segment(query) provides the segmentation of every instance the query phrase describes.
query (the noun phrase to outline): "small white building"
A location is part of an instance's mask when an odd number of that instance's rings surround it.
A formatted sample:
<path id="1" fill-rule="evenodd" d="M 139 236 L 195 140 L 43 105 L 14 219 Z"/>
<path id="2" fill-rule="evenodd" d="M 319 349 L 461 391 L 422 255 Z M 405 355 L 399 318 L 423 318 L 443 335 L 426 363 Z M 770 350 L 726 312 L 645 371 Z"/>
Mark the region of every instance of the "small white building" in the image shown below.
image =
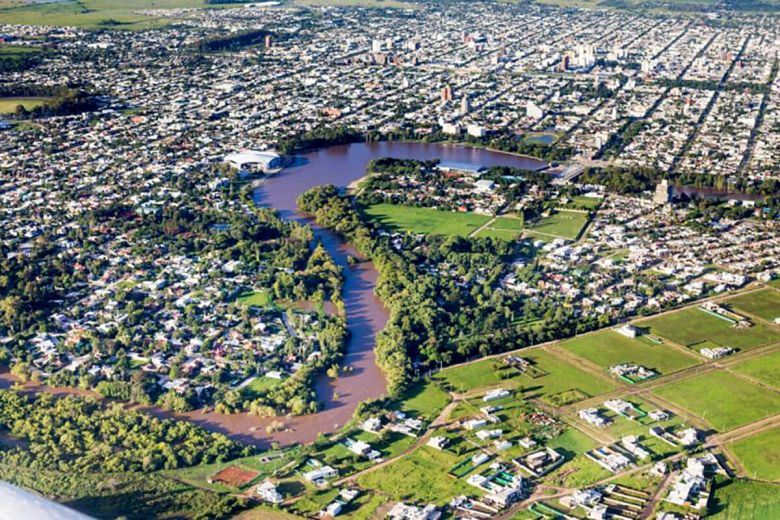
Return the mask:
<path id="1" fill-rule="evenodd" d="M 283 500 L 283 496 L 278 490 L 276 484 L 269 480 L 266 480 L 256 488 L 256 493 L 259 499 L 274 504 L 280 504 Z"/>

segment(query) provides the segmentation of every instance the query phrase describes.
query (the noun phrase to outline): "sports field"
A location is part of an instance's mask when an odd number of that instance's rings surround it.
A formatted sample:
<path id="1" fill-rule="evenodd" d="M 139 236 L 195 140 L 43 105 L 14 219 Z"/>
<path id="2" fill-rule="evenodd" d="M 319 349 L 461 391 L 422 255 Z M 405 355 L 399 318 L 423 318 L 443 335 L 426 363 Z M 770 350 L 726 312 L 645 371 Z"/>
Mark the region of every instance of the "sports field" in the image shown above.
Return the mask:
<path id="1" fill-rule="evenodd" d="M 759 317 L 768 321 L 772 321 L 776 318 L 780 317 L 780 292 L 770 289 L 765 289 L 738 296 L 725 301 L 730 305 L 738 312 L 741 310 L 745 312 Z"/>
<path id="2" fill-rule="evenodd" d="M 638 364 L 664 374 L 685 368 L 700 363 L 697 359 L 679 351 L 669 345 L 659 344 L 650 344 L 626 337 L 616 332 L 610 330 L 579 337 L 560 344 L 561 347 L 605 369 L 615 365 L 630 362 Z"/>
<path id="3" fill-rule="evenodd" d="M 780 341 L 780 333 L 758 323 L 747 329 L 741 330 L 736 329 L 728 322 L 704 312 L 697 307 L 690 307 L 673 313 L 663 315 L 640 323 L 641 327 L 650 327 L 651 332 L 679 344 L 688 346 L 705 341 L 710 341 L 719 345 L 743 349 L 749 349 L 776 341 Z"/>
<path id="4" fill-rule="evenodd" d="M 524 226 L 524 222 L 522 218 L 508 217 L 497 217 L 473 236 L 478 237 L 489 237 L 507 240 L 513 240 L 519 236 Z"/>
<path id="5" fill-rule="evenodd" d="M 593 210 L 597 209 L 603 200 L 603 198 L 597 197 L 590 197 L 584 196 L 578 195 L 580 196 L 575 196 L 567 206 L 570 207 L 580 209 Z"/>
<path id="6" fill-rule="evenodd" d="M 714 371 L 671 383 L 653 391 L 653 394 L 672 403 L 703 419 L 719 431 L 723 432 L 756 421 L 773 414 L 780 412 L 780 395 L 756 386 L 724 371 Z"/>
<path id="7" fill-rule="evenodd" d="M 774 428 L 734 442 L 730 447 L 745 469 L 747 477 L 762 480 L 780 481 L 780 428 Z"/>
<path id="8" fill-rule="evenodd" d="M 526 231 L 533 236 L 538 233 L 542 237 L 549 236 L 571 240 L 576 239 L 587 222 L 588 218 L 586 213 L 577 211 L 557 210 L 549 216 L 541 219 L 532 225 L 527 226 Z"/>
<path id="9" fill-rule="evenodd" d="M 373 222 L 385 228 L 390 231 L 459 236 L 467 236 L 491 219 L 490 216 L 467 213 L 444 211 L 428 208 L 421 208 L 389 204 L 376 204 L 362 208 L 363 213 Z"/>
<path id="10" fill-rule="evenodd" d="M 764 383 L 780 388 L 780 351 L 775 351 L 768 354 L 741 362 L 733 367 L 735 370 L 754 378 Z"/>

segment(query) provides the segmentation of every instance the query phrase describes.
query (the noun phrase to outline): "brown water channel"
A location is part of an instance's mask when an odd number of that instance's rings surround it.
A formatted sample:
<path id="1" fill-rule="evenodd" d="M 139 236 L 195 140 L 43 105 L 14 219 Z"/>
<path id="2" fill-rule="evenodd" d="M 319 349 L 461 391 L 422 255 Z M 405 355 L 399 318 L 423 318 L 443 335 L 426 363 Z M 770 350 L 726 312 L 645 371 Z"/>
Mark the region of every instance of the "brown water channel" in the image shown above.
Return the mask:
<path id="1" fill-rule="evenodd" d="M 347 264 L 347 255 L 358 256 L 353 248 L 331 232 L 312 225 L 316 236 L 344 271 L 345 280 L 343 297 L 347 315 L 347 325 L 351 334 L 344 361 L 352 370 L 331 381 L 324 375 L 317 379 L 316 389 L 322 408 L 319 412 L 303 416 L 276 418 L 284 424 L 284 430 L 268 434 L 265 427 L 273 420 L 243 414 L 227 415 L 200 411 L 178 414 L 151 408 L 145 409 L 154 415 L 189 420 L 211 431 L 222 432 L 235 439 L 263 446 L 275 440 L 282 445 L 311 442 L 321 433 L 330 433 L 338 430 L 347 422 L 361 401 L 382 396 L 386 390 L 386 380 L 375 363 L 374 345 L 376 334 L 384 328 L 389 314 L 373 292 L 378 273 L 370 261 L 351 266 Z M 527 169 L 538 169 L 547 166 L 544 162 L 528 157 L 463 146 L 405 142 L 383 142 L 379 143 L 358 143 L 325 148 L 297 157 L 290 166 L 258 187 L 254 195 L 256 205 L 276 208 L 284 218 L 312 223 L 296 209 L 296 198 L 311 187 L 328 183 L 344 187 L 365 175 L 366 165 L 370 160 L 385 157 L 426 160 L 437 159 L 479 166 L 510 166 Z M 10 385 L 10 373 L 0 373 L 0 387 Z M 70 393 L 66 390 L 35 387 L 31 390 Z"/>

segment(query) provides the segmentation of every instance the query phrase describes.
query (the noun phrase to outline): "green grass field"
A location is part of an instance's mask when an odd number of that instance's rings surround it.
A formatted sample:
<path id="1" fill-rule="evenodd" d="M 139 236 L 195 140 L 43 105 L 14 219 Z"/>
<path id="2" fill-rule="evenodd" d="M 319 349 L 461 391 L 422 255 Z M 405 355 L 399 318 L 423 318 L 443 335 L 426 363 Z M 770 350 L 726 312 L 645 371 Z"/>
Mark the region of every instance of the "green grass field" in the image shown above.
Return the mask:
<path id="1" fill-rule="evenodd" d="M 596 210 L 600 205 L 603 200 L 603 198 L 581 196 L 576 196 L 565 206 L 572 208 L 590 210 Z"/>
<path id="2" fill-rule="evenodd" d="M 243 293 L 238 297 L 237 301 L 241 304 L 249 306 L 266 307 L 273 304 L 273 296 L 269 290 L 265 289 L 260 289 L 262 290 L 248 291 Z"/>
<path id="3" fill-rule="evenodd" d="M 527 226 L 526 231 L 533 235 L 539 234 L 543 239 L 545 235 L 570 240 L 575 240 L 587 222 L 588 218 L 587 213 L 563 210 L 558 210 L 549 216 L 541 219 L 532 225 Z"/>
<path id="4" fill-rule="evenodd" d="M 389 495 L 397 500 L 405 500 L 416 503 L 433 503 L 441 505 L 460 495 L 475 495 L 475 489 L 463 480 L 454 478 L 446 472 L 458 462 L 458 457 L 445 451 L 438 451 L 427 447 L 423 447 L 408 456 L 378 470 L 364 475 L 358 478 L 358 484 L 365 488 L 378 490 Z"/>
<path id="5" fill-rule="evenodd" d="M 410 386 L 401 396 L 398 408 L 415 416 L 419 416 L 424 417 L 430 420 L 436 417 L 441 411 L 450 401 L 450 396 L 439 387 L 436 383 L 429 382 L 427 383 L 420 383 Z"/>
<path id="6" fill-rule="evenodd" d="M 703 419 L 719 431 L 727 431 L 763 418 L 780 411 L 780 395 L 761 388 L 723 371 L 715 371 L 671 383 L 652 392 L 656 395 L 676 405 Z"/>
<path id="7" fill-rule="evenodd" d="M 744 361 L 734 366 L 734 369 L 767 384 L 780 388 L 780 351 L 776 351 L 768 354 Z"/>
<path id="8" fill-rule="evenodd" d="M 548 352 L 538 349 L 521 353 L 522 357 L 529 359 L 546 375 L 534 378 L 522 374 L 512 369 L 501 369 L 508 377 L 501 379 L 493 368 L 494 362 L 501 366 L 501 360 L 485 360 L 445 370 L 436 375 L 436 378 L 452 386 L 455 390 L 460 392 L 499 385 L 517 388 L 522 387 L 525 398 L 539 398 L 550 400 L 560 393 L 575 389 L 579 391 L 582 398 L 608 392 L 616 387 L 610 382 L 597 378 Z"/>
<path id="9" fill-rule="evenodd" d="M 362 208 L 362 210 L 369 220 L 391 231 L 430 234 L 467 236 L 491 219 L 490 216 L 467 213 L 463 213 L 444 211 L 428 208 L 424 208 L 387 204 L 377 204 Z"/>
<path id="10" fill-rule="evenodd" d="M 780 317 L 780 292 L 770 289 L 763 290 L 749 293 L 726 300 L 726 303 L 732 306 L 737 312 L 742 311 L 756 316 L 768 321 L 772 321 L 776 318 Z"/>
<path id="11" fill-rule="evenodd" d="M 727 346 L 745 350 L 780 340 L 780 333 L 758 323 L 746 330 L 737 330 L 727 322 L 702 311 L 697 307 L 690 307 L 679 311 L 641 322 L 640 326 L 649 327 L 652 333 L 670 340 L 676 343 L 688 346 L 704 341 L 710 341 L 723 346 Z"/>
<path id="12" fill-rule="evenodd" d="M 520 234 L 524 225 L 524 219 L 512 217 L 497 217 L 486 227 L 473 236 L 480 237 L 488 237 L 497 238 L 510 241 L 516 239 Z"/>
<path id="13" fill-rule="evenodd" d="M 38 48 L 29 46 L 14 45 L 8 44 L 0 44 L 0 58 L 10 57 L 17 56 L 25 54 L 34 54 L 42 51 Z"/>
<path id="14" fill-rule="evenodd" d="M 582 454 L 597 447 L 596 441 L 574 428 L 569 428 L 563 433 L 545 443 L 547 447 L 556 449 L 568 458 L 574 458 L 574 456 Z"/>
<path id="15" fill-rule="evenodd" d="M 771 484 L 740 479 L 736 479 L 717 486 L 708 508 L 708 519 L 721 520 L 759 520 L 780 518 L 780 486 Z"/>
<path id="16" fill-rule="evenodd" d="M 254 394 L 260 393 L 272 388 L 279 386 L 282 382 L 282 380 L 272 378 L 263 376 L 258 376 L 249 383 L 244 389 L 248 392 Z"/>
<path id="17" fill-rule="evenodd" d="M 223 492 L 236 491 L 222 484 L 209 484 L 207 479 L 227 467 L 235 465 L 251 470 L 257 471 L 259 474 L 256 481 L 272 475 L 275 471 L 289 463 L 291 459 L 297 451 L 297 449 L 266 462 L 261 459 L 269 454 L 255 455 L 230 461 L 211 464 L 203 464 L 188 468 L 163 471 L 163 475 L 188 483 L 196 487 L 207 488 L 214 491 Z"/>
<path id="18" fill-rule="evenodd" d="M 13 114 L 16 110 L 17 106 L 22 105 L 25 109 L 30 110 L 42 105 L 47 102 L 50 98 L 32 97 L 12 97 L 10 98 L 0 98 L 0 114 Z"/>
<path id="19" fill-rule="evenodd" d="M 732 451 L 745 468 L 747 477 L 761 480 L 780 481 L 780 428 L 774 428 L 737 441 L 730 445 Z"/>
<path id="20" fill-rule="evenodd" d="M 697 359 L 678 351 L 673 347 L 662 344 L 652 345 L 626 337 L 616 332 L 609 330 L 594 334 L 590 334 L 561 343 L 561 347 L 605 369 L 621 363 L 632 362 L 665 374 L 700 363 Z"/>
<path id="21" fill-rule="evenodd" d="M 162 17 L 154 17 L 137 14 L 136 11 L 145 9 L 194 8 L 206 7 L 204 0 L 124 0 L 120 2 L 112 0 L 65 0 L 56 2 L 44 3 L 0 2 L 0 24 L 44 25 L 59 26 L 73 26 L 91 29 L 105 28 L 138 30 L 164 26 L 173 20 Z M 209 6 L 215 8 L 227 7 L 223 4 L 218 6 Z"/>

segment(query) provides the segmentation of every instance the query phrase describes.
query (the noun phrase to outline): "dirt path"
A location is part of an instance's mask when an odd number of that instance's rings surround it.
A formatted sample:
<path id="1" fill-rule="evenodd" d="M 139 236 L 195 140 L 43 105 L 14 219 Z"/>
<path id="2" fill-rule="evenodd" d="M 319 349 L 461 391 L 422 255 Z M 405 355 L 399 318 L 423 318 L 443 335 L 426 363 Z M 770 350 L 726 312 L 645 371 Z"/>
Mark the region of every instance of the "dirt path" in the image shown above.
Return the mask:
<path id="1" fill-rule="evenodd" d="M 497 217 L 493 217 L 488 221 L 486 222 L 468 235 L 468 237 L 473 237 L 475 236 L 482 231 L 487 228 L 497 220 Z"/>

